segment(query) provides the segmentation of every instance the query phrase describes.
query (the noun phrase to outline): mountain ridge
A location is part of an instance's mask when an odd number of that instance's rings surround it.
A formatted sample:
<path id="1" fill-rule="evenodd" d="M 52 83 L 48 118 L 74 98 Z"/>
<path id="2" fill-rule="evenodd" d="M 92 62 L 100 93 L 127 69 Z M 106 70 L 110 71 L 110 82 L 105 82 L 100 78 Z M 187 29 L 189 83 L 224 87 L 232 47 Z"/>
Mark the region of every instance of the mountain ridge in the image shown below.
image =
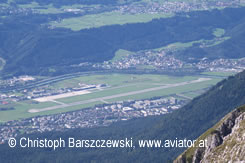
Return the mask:
<path id="1" fill-rule="evenodd" d="M 213 127 L 209 129 L 196 140 L 207 140 L 207 147 L 194 147 L 189 148 L 179 156 L 177 158 L 173 163 L 188 163 L 192 162 L 195 163 L 224 162 L 245 161 L 245 143 L 242 142 L 245 140 L 245 105 L 234 110 L 228 114 L 223 118 Z M 195 146 L 198 146 L 198 143 L 196 143 Z"/>

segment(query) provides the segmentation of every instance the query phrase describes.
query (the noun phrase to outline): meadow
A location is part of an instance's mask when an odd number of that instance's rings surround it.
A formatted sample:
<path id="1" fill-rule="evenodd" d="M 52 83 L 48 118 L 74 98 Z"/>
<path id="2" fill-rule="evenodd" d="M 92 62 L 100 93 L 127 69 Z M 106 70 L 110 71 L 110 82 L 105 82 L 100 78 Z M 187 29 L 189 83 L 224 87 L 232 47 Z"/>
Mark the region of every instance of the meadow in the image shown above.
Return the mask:
<path id="1" fill-rule="evenodd" d="M 117 12 L 104 12 L 104 13 L 85 15 L 85 16 L 69 18 L 64 19 L 59 22 L 55 21 L 50 22 L 50 25 L 57 28 L 61 27 L 64 28 L 68 28 L 74 31 L 78 31 L 83 29 L 96 28 L 103 26 L 116 25 L 114 24 L 120 25 L 132 23 L 143 23 L 152 21 L 153 19 L 166 18 L 174 16 L 173 14 L 164 14 L 166 13 L 160 14 L 150 14 L 146 13 L 132 14 L 124 14 Z"/>

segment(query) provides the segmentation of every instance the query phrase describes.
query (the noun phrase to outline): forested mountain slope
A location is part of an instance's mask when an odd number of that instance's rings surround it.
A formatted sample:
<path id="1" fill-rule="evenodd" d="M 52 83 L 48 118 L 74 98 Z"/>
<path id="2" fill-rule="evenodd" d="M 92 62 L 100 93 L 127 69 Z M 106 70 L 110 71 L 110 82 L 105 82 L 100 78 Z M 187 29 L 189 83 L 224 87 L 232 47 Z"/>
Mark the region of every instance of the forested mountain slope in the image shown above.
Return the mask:
<path id="1" fill-rule="evenodd" d="M 180 14 L 170 18 L 156 19 L 147 23 L 141 23 L 105 26 L 98 28 L 85 29 L 80 31 L 73 31 L 62 28 L 49 29 L 47 25 L 49 21 L 55 20 L 61 17 L 69 17 L 69 14 L 57 15 L 53 14 L 41 15 L 21 15 L 4 18 L 0 18 L 0 57 L 7 61 L 2 71 L 3 74 L 33 74 L 37 75 L 53 66 L 61 66 L 76 64 L 83 62 L 101 62 L 112 59 L 115 53 L 119 49 L 123 49 L 131 51 L 137 51 L 147 49 L 152 49 L 161 47 L 178 42 L 190 42 L 200 40 L 211 40 L 215 38 L 213 34 L 216 28 L 221 28 L 225 30 L 225 36 L 231 38 L 220 44 L 205 48 L 200 49 L 198 45 L 187 49 L 186 51 L 178 53 L 178 57 L 186 59 L 191 57 L 197 58 L 208 57 L 213 59 L 218 58 L 237 58 L 244 57 L 244 33 L 245 8 L 228 8 L 223 10 L 199 11 Z"/>

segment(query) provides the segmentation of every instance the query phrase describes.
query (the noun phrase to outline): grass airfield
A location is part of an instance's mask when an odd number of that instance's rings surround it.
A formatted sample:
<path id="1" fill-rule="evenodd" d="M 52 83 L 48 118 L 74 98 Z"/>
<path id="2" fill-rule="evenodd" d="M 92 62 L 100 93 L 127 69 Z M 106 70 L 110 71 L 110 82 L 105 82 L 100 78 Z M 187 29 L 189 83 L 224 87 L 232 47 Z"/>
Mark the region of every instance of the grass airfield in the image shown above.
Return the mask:
<path id="1" fill-rule="evenodd" d="M 130 74 L 105 74 L 103 75 L 99 74 L 97 75 L 93 75 L 83 76 L 65 80 L 55 83 L 54 83 L 49 86 L 57 89 L 67 87 L 76 87 L 79 83 L 90 84 L 107 84 L 107 87 L 100 89 L 94 89 L 90 91 L 86 94 L 56 99 L 54 100 L 58 102 L 51 101 L 43 102 L 37 102 L 33 100 L 24 101 L 13 103 L 7 106 L 6 105 L 3 107 L 14 107 L 16 110 L 2 111 L 0 113 L 0 121 L 2 122 L 12 120 L 16 120 L 40 115 L 44 115 L 60 113 L 64 112 L 77 110 L 95 106 L 96 104 L 111 103 L 118 101 L 146 99 L 158 96 L 168 96 L 176 94 L 182 94 L 191 98 L 193 98 L 201 94 L 201 90 L 208 88 L 221 80 L 221 78 L 211 77 L 206 78 L 202 76 L 187 76 L 181 77 L 162 75 L 156 75 L 146 74 L 142 75 Z M 206 79 L 202 81 L 198 79 L 201 78 Z M 34 109 L 37 112 L 30 112 Z"/>

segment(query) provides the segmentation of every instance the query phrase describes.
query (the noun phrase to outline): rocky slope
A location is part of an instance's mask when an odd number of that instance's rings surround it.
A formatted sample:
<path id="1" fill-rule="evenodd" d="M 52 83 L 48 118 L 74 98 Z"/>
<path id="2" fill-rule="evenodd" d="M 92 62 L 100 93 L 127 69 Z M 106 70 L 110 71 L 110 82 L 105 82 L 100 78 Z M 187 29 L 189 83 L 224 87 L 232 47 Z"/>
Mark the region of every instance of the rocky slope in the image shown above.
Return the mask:
<path id="1" fill-rule="evenodd" d="M 201 147 L 193 147 L 188 149 L 175 160 L 174 163 L 184 163 L 188 162 L 199 163 L 206 163 L 215 162 L 219 163 L 232 162 L 245 162 L 245 105 L 236 109 L 223 118 L 223 119 L 212 128 L 199 137 L 197 141 L 200 140 L 206 140 L 206 146 L 201 148 Z M 198 146 L 198 144 L 194 145 Z"/>

